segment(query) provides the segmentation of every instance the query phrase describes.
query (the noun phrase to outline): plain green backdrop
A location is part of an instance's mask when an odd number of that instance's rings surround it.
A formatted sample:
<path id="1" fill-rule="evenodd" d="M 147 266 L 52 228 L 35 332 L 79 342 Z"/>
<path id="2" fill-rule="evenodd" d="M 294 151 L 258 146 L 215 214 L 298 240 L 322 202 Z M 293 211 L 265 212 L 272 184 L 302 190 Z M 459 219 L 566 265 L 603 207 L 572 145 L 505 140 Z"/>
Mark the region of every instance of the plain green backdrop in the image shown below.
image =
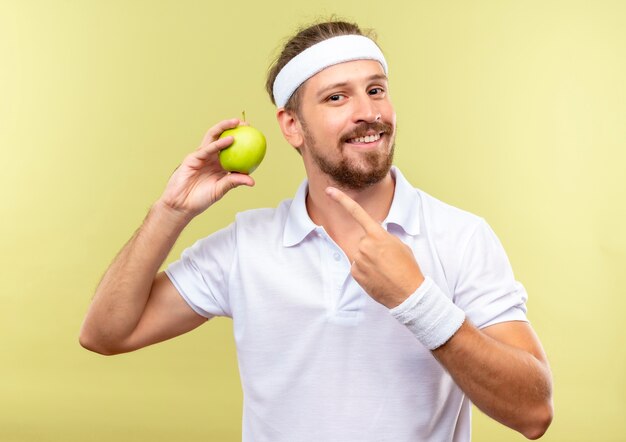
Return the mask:
<path id="1" fill-rule="evenodd" d="M 237 189 L 191 224 L 179 240 L 168 262 L 199 238 L 229 223 L 237 211 L 271 205 L 292 196 L 304 175 L 299 157 L 282 138 L 263 84 L 266 70 L 281 43 L 299 26 L 335 14 L 376 29 L 390 65 L 391 94 L 398 116 L 397 163 L 413 184 L 447 202 L 485 217 L 502 240 L 517 276 L 529 291 L 529 317 L 546 348 L 554 374 L 555 419 L 545 441 L 626 441 L 626 352 L 624 345 L 626 266 L 626 153 L 626 3 L 621 1 L 327 1 L 32 1 L 0 1 L 0 346 L 0 441 L 240 441 L 241 393 L 230 320 L 219 318 L 180 338 L 124 356 L 102 357 L 80 348 L 77 338 L 82 319 L 102 273 L 157 199 L 173 169 L 216 121 L 246 112 L 248 121 L 267 135 L 269 153 L 255 174 L 257 187 Z M 515 441 L 523 438 L 474 410 L 473 431 L 475 441 Z"/>

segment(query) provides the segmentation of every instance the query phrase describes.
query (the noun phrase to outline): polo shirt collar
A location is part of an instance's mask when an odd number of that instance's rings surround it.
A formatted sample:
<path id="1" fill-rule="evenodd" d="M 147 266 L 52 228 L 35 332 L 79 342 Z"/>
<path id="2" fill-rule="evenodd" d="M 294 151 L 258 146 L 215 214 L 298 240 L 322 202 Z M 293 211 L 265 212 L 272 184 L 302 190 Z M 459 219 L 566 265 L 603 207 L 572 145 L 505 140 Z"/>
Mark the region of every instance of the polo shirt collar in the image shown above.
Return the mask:
<path id="1" fill-rule="evenodd" d="M 288 213 L 283 234 L 283 245 L 286 247 L 291 247 L 301 242 L 311 232 L 318 228 L 309 216 L 306 207 L 306 197 L 308 193 L 308 179 L 305 179 L 300 185 L 291 203 Z"/>
<path id="2" fill-rule="evenodd" d="M 417 236 L 420 232 L 420 201 L 417 190 L 409 183 L 397 167 L 392 166 L 391 172 L 395 180 L 395 187 L 393 200 L 388 214 L 382 225 L 387 228 L 390 223 L 399 226 L 408 234 L 412 236 Z"/>
<path id="3" fill-rule="evenodd" d="M 420 233 L 419 212 L 419 199 L 416 191 L 397 168 L 393 165 L 391 172 L 395 180 L 395 187 L 393 200 L 388 215 L 382 224 L 386 229 L 391 224 L 399 226 L 408 234 L 414 236 Z M 306 178 L 298 188 L 290 206 L 283 233 L 283 245 L 288 248 L 301 242 L 313 231 L 320 229 L 309 217 L 306 207 L 306 198 L 308 191 L 308 181 Z"/>

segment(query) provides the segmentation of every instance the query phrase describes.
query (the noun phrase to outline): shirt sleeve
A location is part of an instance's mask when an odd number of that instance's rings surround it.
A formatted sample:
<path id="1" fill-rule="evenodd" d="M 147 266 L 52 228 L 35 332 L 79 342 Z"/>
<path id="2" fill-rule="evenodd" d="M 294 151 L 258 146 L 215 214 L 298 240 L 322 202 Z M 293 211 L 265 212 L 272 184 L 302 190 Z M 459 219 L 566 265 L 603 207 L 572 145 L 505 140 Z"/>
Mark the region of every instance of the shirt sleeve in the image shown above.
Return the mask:
<path id="1" fill-rule="evenodd" d="M 165 272 L 182 297 L 195 312 L 209 319 L 216 316 L 226 316 L 231 317 L 231 313 L 228 298 L 228 284 L 230 271 L 236 252 L 236 244 L 234 223 L 226 228 L 198 241 L 184 251 L 179 259 L 168 266 Z"/>
<path id="2" fill-rule="evenodd" d="M 487 223 L 482 218 L 474 233 L 471 237 L 463 253 L 459 276 L 454 291 L 454 302 L 465 311 L 468 318 L 480 329 L 498 323 L 509 321 L 527 321 L 526 314 L 527 293 L 522 284 L 516 281 L 508 258 L 500 241 Z"/>

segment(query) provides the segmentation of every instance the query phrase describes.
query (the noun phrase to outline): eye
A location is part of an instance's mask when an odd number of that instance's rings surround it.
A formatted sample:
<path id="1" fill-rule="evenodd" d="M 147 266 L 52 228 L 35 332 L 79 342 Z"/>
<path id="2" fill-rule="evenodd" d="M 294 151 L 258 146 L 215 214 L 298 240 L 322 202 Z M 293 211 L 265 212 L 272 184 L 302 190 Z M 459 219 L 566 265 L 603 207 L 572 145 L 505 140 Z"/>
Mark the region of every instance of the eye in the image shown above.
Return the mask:
<path id="1" fill-rule="evenodd" d="M 334 95 L 329 96 L 327 100 L 333 102 L 338 102 L 338 101 L 342 100 L 343 96 L 339 94 L 332 94 Z"/>
<path id="2" fill-rule="evenodd" d="M 383 88 L 379 87 L 375 87 L 371 89 L 368 92 L 369 95 L 380 95 L 384 93 L 385 92 Z"/>

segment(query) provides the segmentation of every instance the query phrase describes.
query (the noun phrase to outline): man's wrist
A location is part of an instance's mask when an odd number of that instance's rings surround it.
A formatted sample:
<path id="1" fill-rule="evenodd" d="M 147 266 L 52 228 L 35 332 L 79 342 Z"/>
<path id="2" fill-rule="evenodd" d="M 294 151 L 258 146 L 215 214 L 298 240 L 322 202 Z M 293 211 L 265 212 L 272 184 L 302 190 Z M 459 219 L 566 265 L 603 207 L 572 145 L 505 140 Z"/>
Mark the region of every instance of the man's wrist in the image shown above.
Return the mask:
<path id="1" fill-rule="evenodd" d="M 160 225 L 176 231 L 176 230 L 181 231 L 189 224 L 194 217 L 194 215 L 185 212 L 172 207 L 167 204 L 160 199 L 159 199 L 151 207 L 149 215 Z"/>
<path id="2" fill-rule="evenodd" d="M 446 296 L 430 277 L 426 277 L 424 281 L 412 295 L 399 305 L 390 310 L 391 314 L 411 331 L 422 344 L 430 350 L 434 350 L 448 341 L 461 326 L 465 319 L 465 313 Z"/>
<path id="3" fill-rule="evenodd" d="M 413 290 L 409 289 L 403 292 L 402 297 L 398 296 L 398 297 L 391 298 L 386 302 L 378 301 L 384 305 L 391 310 L 399 306 L 403 303 L 417 291 L 421 286 L 424 283 L 425 279 L 420 272 L 417 279 L 418 279 L 417 283 L 412 285 L 412 287 L 417 287 Z"/>

